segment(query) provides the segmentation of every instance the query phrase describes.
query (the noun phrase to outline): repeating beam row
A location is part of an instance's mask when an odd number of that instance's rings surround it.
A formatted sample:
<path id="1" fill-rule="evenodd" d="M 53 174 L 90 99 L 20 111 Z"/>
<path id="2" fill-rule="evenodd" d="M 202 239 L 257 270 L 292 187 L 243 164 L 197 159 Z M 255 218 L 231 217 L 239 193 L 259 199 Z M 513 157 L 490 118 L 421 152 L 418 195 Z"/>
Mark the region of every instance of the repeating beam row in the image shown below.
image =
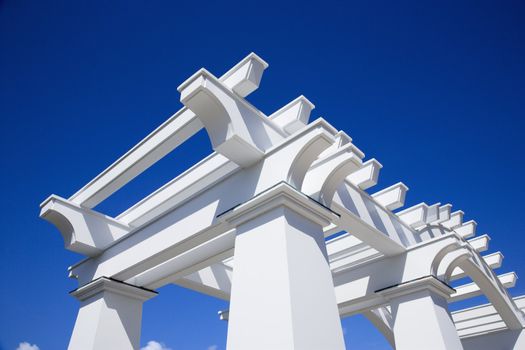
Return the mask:
<path id="1" fill-rule="evenodd" d="M 507 329 L 505 323 L 500 316 L 494 306 L 489 303 L 462 310 L 455 311 L 451 313 L 452 318 L 456 326 L 459 335 L 463 338 L 499 331 Z M 514 301 L 517 307 L 523 312 L 525 312 L 525 296 L 514 297 Z"/>
<path id="2" fill-rule="evenodd" d="M 455 287 L 456 291 L 455 293 L 451 295 L 449 301 L 454 302 L 459 301 L 478 296 L 482 294 L 482 290 L 476 283 L 472 282 L 461 286 Z M 501 284 L 506 288 L 510 288 L 514 287 L 517 279 L 517 275 L 513 272 L 510 272 L 497 276 Z"/>

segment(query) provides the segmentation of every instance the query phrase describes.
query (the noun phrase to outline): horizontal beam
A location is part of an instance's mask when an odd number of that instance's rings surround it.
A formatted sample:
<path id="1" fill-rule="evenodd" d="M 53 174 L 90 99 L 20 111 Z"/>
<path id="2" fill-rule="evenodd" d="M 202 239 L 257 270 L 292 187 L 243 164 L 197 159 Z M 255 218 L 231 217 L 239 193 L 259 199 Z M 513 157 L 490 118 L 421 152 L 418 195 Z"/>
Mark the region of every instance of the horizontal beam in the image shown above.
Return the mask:
<path id="1" fill-rule="evenodd" d="M 490 240 L 490 236 L 486 234 L 480 236 L 467 240 L 467 241 L 476 251 L 481 252 L 488 250 Z"/>
<path id="2" fill-rule="evenodd" d="M 517 308 L 499 277 L 489 268 L 479 254 L 473 254 L 470 258 L 460 261 L 458 265 L 471 279 L 492 304 L 498 312 L 509 329 L 514 330 L 525 328 L 525 316 Z M 509 287 L 514 284 L 517 277 L 512 273 L 508 274 L 503 282 L 507 283 Z M 473 291 L 466 288 L 466 292 Z"/>
<path id="3" fill-rule="evenodd" d="M 240 169 L 236 164 L 220 154 L 213 153 L 178 176 L 118 216 L 117 219 L 132 226 L 139 227 L 157 218 L 165 213 L 169 209 L 173 209 L 191 197 L 234 173 Z"/>
<path id="4" fill-rule="evenodd" d="M 461 286 L 455 287 L 456 291 L 457 292 L 453 293 L 449 299 L 449 302 L 455 302 L 478 296 L 484 293 L 476 283 L 472 282 Z M 500 282 L 505 288 L 509 288 L 514 287 L 517 279 L 517 275 L 513 272 L 511 272 L 504 274 L 497 276 Z"/>
<path id="5" fill-rule="evenodd" d="M 165 122 L 115 162 L 98 175 L 86 185 L 68 199 L 75 203 L 90 208 L 94 207 L 169 153 L 203 128 L 203 124 L 195 115 L 195 114 L 186 108 L 182 108 Z"/>
<path id="6" fill-rule="evenodd" d="M 440 205 L 439 208 L 439 218 L 436 220 L 429 222 L 431 224 L 438 224 L 443 222 L 449 220 L 451 215 L 451 211 L 452 205 L 450 204 L 446 204 L 444 205 Z"/>
<path id="7" fill-rule="evenodd" d="M 411 207 L 396 213 L 396 214 L 401 221 L 413 228 L 417 228 L 426 224 L 428 205 L 424 203 L 419 204 Z"/>
<path id="8" fill-rule="evenodd" d="M 451 312 L 451 315 L 459 335 L 462 338 L 470 337 L 503 330 L 508 328 L 492 304 L 486 304 Z M 514 297 L 513 300 L 517 307 L 523 312 L 525 312 L 525 296 Z"/>
<path id="9" fill-rule="evenodd" d="M 380 170 L 383 166 L 375 159 L 370 159 L 362 164 L 362 167 L 351 174 L 347 178 L 348 181 L 355 186 L 363 190 L 365 190 L 371 187 L 376 185 L 378 180 Z"/>
<path id="10" fill-rule="evenodd" d="M 173 150 L 204 127 L 198 117 L 190 110 L 184 107 L 146 137 L 125 154 L 68 199 L 72 202 L 88 208 L 94 207 Z M 246 74 L 251 66 L 261 67 L 260 75 L 268 65 L 256 55 L 251 53 L 224 75 L 220 79 L 224 84 L 244 97 L 257 88 L 260 80 L 256 75 Z"/>
<path id="11" fill-rule="evenodd" d="M 459 210 L 450 214 L 450 219 L 441 223 L 444 226 L 450 229 L 452 229 L 459 226 L 463 223 L 464 212 L 460 210 Z"/>
<path id="12" fill-rule="evenodd" d="M 461 224 L 461 225 L 454 228 L 454 231 L 462 237 L 466 239 L 470 238 L 474 236 L 475 236 L 477 224 L 473 219 L 469 221 Z"/>
<path id="13" fill-rule="evenodd" d="M 273 121 L 274 123 L 288 134 L 291 134 L 306 126 L 308 123 L 311 112 L 315 107 L 307 98 L 301 95 L 269 116 L 268 119 Z"/>
<path id="14" fill-rule="evenodd" d="M 408 187 L 401 182 L 399 182 L 376 193 L 372 194 L 372 198 L 379 204 L 389 210 L 394 210 L 399 208 L 403 206 L 405 201 L 406 193 L 408 191 Z"/>
<path id="15" fill-rule="evenodd" d="M 114 242 L 119 239 L 127 235 L 133 228 L 115 219 L 79 205 L 56 195 L 52 195 L 45 200 L 41 205 L 40 217 L 56 226 L 59 230 L 63 237 L 66 249 L 88 256 L 97 256 Z"/>
<path id="16" fill-rule="evenodd" d="M 405 253 L 396 256 L 384 257 L 333 275 L 336 296 L 337 300 L 347 315 L 358 313 L 386 304 L 387 300 L 376 292 L 383 289 L 419 279 L 428 275 L 435 263 L 435 258 L 443 249 L 461 243 L 455 234 L 448 234 L 439 236 L 431 241 L 426 241 L 416 246 L 409 248 Z"/>
<path id="17" fill-rule="evenodd" d="M 338 187 L 332 202 L 331 208 L 340 215 L 339 228 L 350 233 L 380 252 L 386 255 L 396 255 L 405 251 L 407 246 L 416 242 L 416 233 L 399 221 L 397 217 L 389 211 L 379 205 L 366 193 L 357 189 L 346 182 Z"/>
<path id="18" fill-rule="evenodd" d="M 143 220 L 147 222 L 134 230 L 127 236 L 104 251 L 96 260 L 88 259 L 72 267 L 72 274 L 77 276 L 80 284 L 86 283 L 100 275 L 123 280 L 127 280 L 145 272 L 172 259 L 225 232 L 229 229 L 227 224 L 219 222 L 217 215 L 250 199 L 255 195 L 286 179 L 290 171 L 281 164 L 295 165 L 290 159 L 296 156 L 299 149 L 312 140 L 320 139 L 328 147 L 336 130 L 322 120 L 316 120 L 300 131 L 295 133 L 266 153 L 264 161 L 249 169 L 238 169 L 241 171 L 223 172 L 226 163 L 219 161 L 212 168 L 206 165 L 222 158 L 211 156 L 191 171 L 199 172 L 200 166 L 209 171 L 209 176 L 218 183 L 203 180 L 206 184 L 201 183 L 196 185 L 199 191 L 179 196 L 178 182 L 184 182 L 186 176 L 182 176 L 171 182 L 127 212 L 123 217 L 138 209 L 138 213 L 133 220 Z M 157 220 L 143 219 L 143 215 L 149 215 Z M 324 150 L 319 147 L 318 152 Z M 212 172 L 219 172 L 217 176 Z M 309 168 L 305 167 L 304 172 Z"/>
<path id="19" fill-rule="evenodd" d="M 501 267 L 503 259 L 503 254 L 500 252 L 496 252 L 485 256 L 483 256 L 483 258 L 485 262 L 491 269 L 495 269 Z M 456 267 L 453 271 L 450 277 L 450 280 L 455 280 L 460 279 L 466 277 L 466 274 L 458 267 Z"/>

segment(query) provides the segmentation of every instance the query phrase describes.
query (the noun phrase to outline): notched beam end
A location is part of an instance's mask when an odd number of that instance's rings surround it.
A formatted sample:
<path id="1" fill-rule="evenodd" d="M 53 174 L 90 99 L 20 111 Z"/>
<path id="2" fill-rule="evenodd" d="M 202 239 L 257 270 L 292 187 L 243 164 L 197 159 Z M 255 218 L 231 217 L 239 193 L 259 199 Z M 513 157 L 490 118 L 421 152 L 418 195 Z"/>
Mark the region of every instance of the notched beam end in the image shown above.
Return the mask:
<path id="1" fill-rule="evenodd" d="M 113 242 L 132 231 L 130 227 L 112 218 L 99 213 L 87 208 L 82 207 L 56 195 L 52 195 L 44 201 L 41 205 L 40 217 L 53 224 L 60 232 L 63 237 L 66 249 L 91 257 L 98 255 Z"/>

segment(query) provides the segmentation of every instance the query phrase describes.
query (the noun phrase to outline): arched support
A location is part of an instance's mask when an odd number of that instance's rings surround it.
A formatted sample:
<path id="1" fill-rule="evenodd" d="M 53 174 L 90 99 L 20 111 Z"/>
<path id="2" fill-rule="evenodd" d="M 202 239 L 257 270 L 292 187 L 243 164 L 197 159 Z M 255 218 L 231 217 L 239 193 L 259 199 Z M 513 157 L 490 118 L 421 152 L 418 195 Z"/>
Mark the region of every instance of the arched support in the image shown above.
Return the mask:
<path id="1" fill-rule="evenodd" d="M 305 180 L 302 187 L 302 191 L 325 205 L 330 206 L 336 190 L 348 175 L 357 170 L 362 165 L 361 158 L 355 153 L 353 144 L 347 144 L 334 153 L 319 160 L 311 166 L 305 177 Z"/>
<path id="2" fill-rule="evenodd" d="M 430 275 L 435 276 L 439 275 L 438 271 L 441 264 L 444 259 L 448 254 L 457 250 L 461 246 L 461 242 L 455 239 L 449 243 L 444 246 L 435 254 L 430 267 Z M 441 226 L 433 226 L 429 225 L 420 231 L 421 234 L 425 234 L 433 238 L 445 235 L 449 231 Z"/>
<path id="3" fill-rule="evenodd" d="M 295 144 L 292 149 L 290 149 L 291 154 L 295 155 L 288 169 L 288 172 L 286 176 L 286 181 L 293 187 L 297 189 L 301 189 L 306 173 L 312 164 L 322 152 L 332 145 L 333 141 L 333 137 L 325 130 L 321 129 L 315 129 L 311 137 L 305 138 L 303 142 Z"/>
<path id="4" fill-rule="evenodd" d="M 447 283 L 448 283 L 452 274 L 453 270 L 457 267 L 460 262 L 473 256 L 471 250 L 467 248 L 465 243 L 458 248 L 446 254 L 440 262 L 437 268 L 436 275 L 437 278 Z"/>
<path id="5" fill-rule="evenodd" d="M 498 278 L 492 270 L 488 267 L 479 254 L 474 253 L 472 257 L 461 261 L 458 265 L 479 287 L 483 293 L 489 300 L 498 312 L 509 329 L 514 330 L 525 328 L 525 321 L 524 316 L 509 296 L 505 288 L 500 282 Z"/>
<path id="6" fill-rule="evenodd" d="M 40 217 L 46 220 L 56 226 L 63 237 L 66 249 L 88 256 L 95 256 L 99 254 L 113 242 L 127 234 L 131 231 L 131 227 L 116 220 L 87 208 L 82 207 L 58 196 L 52 195 L 41 204 L 41 208 Z"/>
<path id="7" fill-rule="evenodd" d="M 207 131 L 214 149 L 242 167 L 247 167 L 262 159 L 266 150 L 285 138 L 286 134 L 282 131 L 260 112 L 248 103 L 241 97 L 230 90 L 208 71 L 202 69 L 177 88 L 181 94 L 181 102 L 196 114 L 202 122 Z"/>
<path id="8" fill-rule="evenodd" d="M 389 310 L 385 307 L 379 307 L 379 308 L 366 311 L 363 314 L 376 328 L 386 339 L 393 349 L 395 349 L 395 339 L 392 327 L 393 327 L 393 320 L 392 315 Z"/>

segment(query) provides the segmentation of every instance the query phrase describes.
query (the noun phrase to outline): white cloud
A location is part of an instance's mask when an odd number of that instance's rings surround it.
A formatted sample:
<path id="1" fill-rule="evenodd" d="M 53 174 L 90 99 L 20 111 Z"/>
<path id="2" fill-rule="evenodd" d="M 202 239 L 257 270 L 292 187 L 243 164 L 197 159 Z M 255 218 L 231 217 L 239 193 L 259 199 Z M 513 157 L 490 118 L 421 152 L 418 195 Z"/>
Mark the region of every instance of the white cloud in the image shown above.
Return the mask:
<path id="1" fill-rule="evenodd" d="M 218 346 L 216 345 L 212 345 L 208 347 L 207 350 L 218 350 Z"/>
<path id="2" fill-rule="evenodd" d="M 146 346 L 141 348 L 141 350 L 171 350 L 171 348 L 166 347 L 166 345 L 162 343 L 160 343 L 156 341 L 149 341 Z"/>
<path id="3" fill-rule="evenodd" d="M 35 344 L 31 344 L 27 342 L 21 342 L 18 346 L 16 350 L 39 350 L 39 347 Z"/>

